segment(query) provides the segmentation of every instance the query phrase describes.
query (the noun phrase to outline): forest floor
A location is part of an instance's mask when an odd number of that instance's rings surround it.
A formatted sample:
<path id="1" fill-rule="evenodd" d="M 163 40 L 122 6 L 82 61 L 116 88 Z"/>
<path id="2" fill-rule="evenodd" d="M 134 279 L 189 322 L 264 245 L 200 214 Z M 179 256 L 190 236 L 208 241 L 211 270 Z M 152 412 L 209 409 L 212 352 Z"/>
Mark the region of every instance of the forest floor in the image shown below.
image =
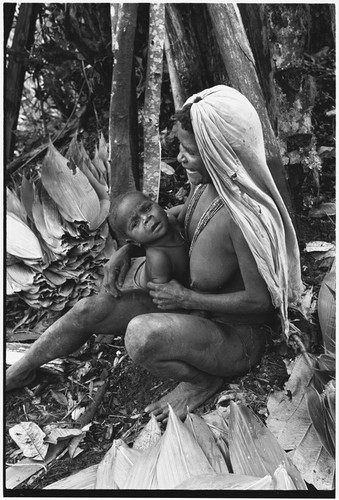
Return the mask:
<path id="1" fill-rule="evenodd" d="M 82 349 L 62 361 L 62 374 L 50 369 L 41 369 L 35 382 L 25 388 L 8 393 L 5 400 L 6 412 L 5 452 L 6 464 L 15 464 L 23 458 L 21 451 L 9 435 L 9 429 L 20 422 L 34 422 L 41 428 L 49 424 L 56 424 L 70 428 L 80 427 L 76 420 L 86 407 L 93 405 L 93 389 L 105 380 L 106 386 L 101 400 L 94 414 L 90 418 L 90 424 L 72 459 L 67 448 L 62 458 L 53 460 L 49 465 L 19 485 L 19 490 L 39 490 L 56 481 L 94 464 L 99 463 L 112 444 L 113 439 L 122 438 L 127 444 L 131 443 L 149 419 L 143 410 L 147 404 L 158 399 L 175 386 L 173 381 L 156 379 L 144 369 L 135 365 L 126 354 L 123 338 L 101 338 L 93 336 Z M 231 400 L 246 403 L 264 422 L 267 416 L 267 400 L 271 392 L 282 389 L 288 377 L 285 362 L 296 356 L 297 351 L 276 339 L 267 349 L 260 364 L 245 376 L 226 381 L 220 391 L 197 410 L 198 414 L 207 413 L 217 406 L 228 406 Z M 301 217 L 298 221 L 300 231 L 305 241 L 323 241 L 332 242 L 336 239 L 333 218 L 315 218 Z M 308 287 L 312 286 L 315 300 L 318 294 L 321 283 L 331 264 L 331 260 L 316 260 L 312 255 L 301 250 L 302 280 Z M 322 339 L 316 313 L 309 321 L 304 321 L 301 328 L 305 336 L 308 351 L 317 354 L 322 353 Z M 7 329 L 11 333 L 22 318 L 23 309 L 8 311 Z M 69 409 L 81 401 L 74 413 Z M 16 336 L 12 332 L 11 339 Z"/>

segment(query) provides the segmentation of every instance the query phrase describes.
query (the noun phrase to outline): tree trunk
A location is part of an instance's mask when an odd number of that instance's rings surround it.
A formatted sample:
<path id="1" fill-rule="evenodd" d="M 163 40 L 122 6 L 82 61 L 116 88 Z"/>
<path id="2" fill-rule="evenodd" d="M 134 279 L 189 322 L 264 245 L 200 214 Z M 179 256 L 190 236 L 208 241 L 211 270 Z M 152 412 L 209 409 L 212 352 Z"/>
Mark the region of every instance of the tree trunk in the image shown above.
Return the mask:
<path id="1" fill-rule="evenodd" d="M 134 41 L 137 15 L 137 4 L 129 3 L 123 4 L 112 4 L 112 9 L 118 9 L 117 13 L 118 17 L 116 25 L 116 34 L 112 48 L 114 55 L 114 62 L 110 105 L 109 136 L 111 171 L 111 200 L 119 194 L 126 192 L 129 189 L 135 188 L 132 172 L 132 167 L 130 137 L 130 107 L 131 85 L 133 62 Z"/>
<path id="2" fill-rule="evenodd" d="M 220 49 L 226 68 L 232 86 L 238 90 L 247 97 L 257 111 L 261 121 L 265 142 L 267 163 L 279 191 L 292 218 L 294 219 L 292 205 L 284 168 L 281 157 L 277 140 L 274 134 L 272 126 L 269 118 L 263 94 L 258 79 L 254 58 L 248 42 L 238 9 L 232 4 L 207 4 Z"/>
<path id="3" fill-rule="evenodd" d="M 159 194 L 160 178 L 161 153 L 159 131 L 159 121 L 161 98 L 162 70 L 163 66 L 163 55 L 165 28 L 165 8 L 164 4 L 159 3 L 157 4 L 150 4 L 150 14 L 147 69 L 144 112 L 144 158 L 143 181 L 143 192 L 155 201 L 158 201 Z"/>
<path id="4" fill-rule="evenodd" d="M 4 45 L 6 46 L 8 42 L 9 35 L 12 28 L 13 21 L 16 7 L 16 3 L 5 3 L 3 4 L 4 12 Z"/>
<path id="5" fill-rule="evenodd" d="M 5 142 L 4 146 L 5 154 L 5 164 L 12 157 L 15 145 L 15 132 L 17 124 L 26 69 L 25 67 L 24 60 L 34 40 L 35 24 L 37 15 L 41 7 L 41 4 L 21 3 L 10 54 L 5 76 Z"/>
<path id="6" fill-rule="evenodd" d="M 173 53 L 172 47 L 170 43 L 168 34 L 169 33 L 165 32 L 165 51 L 167 64 L 171 86 L 172 95 L 175 109 L 176 110 L 182 107 L 184 103 L 185 99 L 185 94 L 180 81 L 177 69 L 175 63 L 175 56 Z"/>
<path id="7" fill-rule="evenodd" d="M 275 134 L 277 134 L 277 127 L 276 127 L 278 111 L 274 80 L 274 74 L 270 56 L 270 42 L 268 38 L 267 30 L 265 20 L 265 4 L 247 3 L 249 4 L 239 4 L 239 8 L 248 39 L 256 62 L 257 73 L 264 96 L 268 112 Z"/>
<path id="8" fill-rule="evenodd" d="M 165 18 L 166 32 L 168 36 L 169 45 L 174 56 L 173 58 L 183 94 L 184 100 L 193 94 L 205 88 L 206 83 L 202 76 L 204 73 L 204 69 L 201 60 L 199 48 L 193 30 L 185 30 L 185 23 L 180 9 L 182 6 L 174 4 L 166 4 L 165 11 Z"/>

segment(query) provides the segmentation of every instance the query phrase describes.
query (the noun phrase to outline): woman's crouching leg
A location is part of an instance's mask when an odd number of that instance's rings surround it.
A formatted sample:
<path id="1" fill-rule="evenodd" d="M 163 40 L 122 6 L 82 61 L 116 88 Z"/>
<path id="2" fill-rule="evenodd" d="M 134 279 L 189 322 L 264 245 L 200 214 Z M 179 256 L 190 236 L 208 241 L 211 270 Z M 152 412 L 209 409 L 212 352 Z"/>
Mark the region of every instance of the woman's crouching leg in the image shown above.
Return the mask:
<path id="1" fill-rule="evenodd" d="M 71 309 L 48 328 L 34 343 L 21 359 L 12 365 L 6 372 L 6 390 L 11 390 L 25 385 L 31 381 L 35 369 L 53 359 L 71 354 L 84 344 L 94 333 L 112 334 L 119 335 L 124 334 L 127 325 L 134 314 L 152 311 L 154 307 L 146 292 L 132 290 L 128 292 L 124 292 L 118 300 L 106 293 L 90 296 L 81 300 Z"/>
<path id="2" fill-rule="evenodd" d="M 202 362 L 204 357 L 203 350 L 209 342 L 208 328 L 211 322 L 193 317 L 189 315 L 161 313 L 162 314 L 148 314 L 134 318 L 128 325 L 125 338 L 125 345 L 128 353 L 133 360 L 147 369 L 154 375 L 163 378 L 170 378 L 180 382 L 176 388 L 156 402 L 147 406 L 145 411 L 154 414 L 158 420 L 166 420 L 168 416 L 168 404 L 172 407 L 179 418 L 184 418 L 188 410 L 192 411 L 199 406 L 219 389 L 223 383 L 223 376 L 204 369 L 209 367 Z M 205 335 L 205 340 L 201 339 Z"/>

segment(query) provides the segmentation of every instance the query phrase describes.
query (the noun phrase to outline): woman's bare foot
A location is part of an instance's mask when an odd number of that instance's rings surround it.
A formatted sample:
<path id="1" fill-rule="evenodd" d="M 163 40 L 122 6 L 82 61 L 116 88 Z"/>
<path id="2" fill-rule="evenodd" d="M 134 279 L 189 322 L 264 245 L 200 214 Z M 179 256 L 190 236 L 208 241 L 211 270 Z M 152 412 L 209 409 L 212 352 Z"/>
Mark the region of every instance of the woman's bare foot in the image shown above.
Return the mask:
<path id="1" fill-rule="evenodd" d="M 15 370 L 14 365 L 7 369 L 6 374 L 6 391 L 9 391 L 26 386 L 33 382 L 36 377 L 36 371 L 34 370 L 26 371 L 18 373 L 19 371 Z"/>
<path id="2" fill-rule="evenodd" d="M 215 393 L 223 385 L 223 378 L 214 376 L 207 375 L 203 384 L 194 384 L 186 382 L 182 382 L 172 391 L 164 396 L 158 402 L 148 405 L 145 409 L 146 412 L 154 415 L 158 421 L 161 421 L 167 419 L 169 411 L 168 404 L 170 404 L 176 415 L 181 419 L 185 418 L 188 410 L 193 411 Z"/>

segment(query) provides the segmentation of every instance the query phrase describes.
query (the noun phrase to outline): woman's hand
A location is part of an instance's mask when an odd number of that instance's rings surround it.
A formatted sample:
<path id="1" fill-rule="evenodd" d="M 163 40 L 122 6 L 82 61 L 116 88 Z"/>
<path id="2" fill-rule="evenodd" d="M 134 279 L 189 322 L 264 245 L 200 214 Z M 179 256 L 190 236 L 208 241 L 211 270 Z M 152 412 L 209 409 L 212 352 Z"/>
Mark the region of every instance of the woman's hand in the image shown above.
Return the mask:
<path id="1" fill-rule="evenodd" d="M 151 282 L 147 283 L 147 287 L 149 288 L 151 297 L 153 298 L 153 302 L 156 304 L 159 309 L 167 310 L 180 309 L 190 309 L 190 295 L 192 291 L 184 287 L 175 280 L 171 280 L 170 282 L 162 284 L 158 284 Z"/>
<path id="2" fill-rule="evenodd" d="M 130 267 L 130 245 L 128 244 L 122 247 L 117 251 L 113 254 L 109 261 L 105 264 L 104 269 L 104 276 L 102 286 L 106 292 L 111 294 L 117 299 L 121 294 L 120 290 L 117 288 L 122 286 L 124 282 L 127 273 Z"/>

